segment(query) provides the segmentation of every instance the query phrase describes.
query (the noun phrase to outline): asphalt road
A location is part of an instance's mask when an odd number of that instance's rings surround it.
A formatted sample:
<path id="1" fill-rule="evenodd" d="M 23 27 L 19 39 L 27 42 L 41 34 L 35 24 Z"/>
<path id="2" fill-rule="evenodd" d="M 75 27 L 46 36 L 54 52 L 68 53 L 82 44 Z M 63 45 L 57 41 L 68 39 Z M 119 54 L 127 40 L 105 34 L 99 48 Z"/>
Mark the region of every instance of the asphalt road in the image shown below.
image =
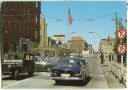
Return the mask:
<path id="1" fill-rule="evenodd" d="M 35 75 L 34 76 L 30 78 L 25 75 L 23 75 L 21 79 L 17 80 L 14 80 L 9 77 L 7 77 L 3 78 L 2 85 L 3 88 L 16 89 L 20 88 L 21 89 L 29 89 L 34 88 L 32 89 L 37 88 L 41 89 L 44 88 L 55 88 L 53 89 L 58 88 L 109 88 L 107 81 L 103 72 L 100 64 L 99 63 L 98 58 L 94 57 L 89 57 L 91 58 L 86 58 L 87 62 L 89 63 L 90 71 L 90 78 L 86 79 L 86 81 L 84 85 L 82 85 L 78 82 L 68 82 L 57 84 L 55 84 L 55 81 L 50 79 L 50 73 L 46 72 L 41 72 L 35 73 Z"/>

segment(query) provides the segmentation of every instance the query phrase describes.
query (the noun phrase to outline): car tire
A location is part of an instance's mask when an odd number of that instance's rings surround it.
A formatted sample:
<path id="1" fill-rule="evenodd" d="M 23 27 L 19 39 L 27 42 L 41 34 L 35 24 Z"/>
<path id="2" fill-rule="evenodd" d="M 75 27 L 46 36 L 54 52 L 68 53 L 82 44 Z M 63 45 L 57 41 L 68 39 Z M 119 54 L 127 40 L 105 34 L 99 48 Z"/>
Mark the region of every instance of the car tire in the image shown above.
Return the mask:
<path id="1" fill-rule="evenodd" d="M 28 68 L 28 75 L 29 77 L 33 76 L 34 72 L 34 66 L 33 65 L 29 65 Z"/>
<path id="2" fill-rule="evenodd" d="M 19 70 L 15 70 L 14 75 L 14 77 L 16 80 L 19 79 Z"/>
<path id="3" fill-rule="evenodd" d="M 83 86 L 85 82 L 85 79 L 84 79 L 80 81 L 80 84 Z"/>
<path id="4" fill-rule="evenodd" d="M 59 80 L 55 80 L 55 84 L 59 84 L 61 82 Z"/>

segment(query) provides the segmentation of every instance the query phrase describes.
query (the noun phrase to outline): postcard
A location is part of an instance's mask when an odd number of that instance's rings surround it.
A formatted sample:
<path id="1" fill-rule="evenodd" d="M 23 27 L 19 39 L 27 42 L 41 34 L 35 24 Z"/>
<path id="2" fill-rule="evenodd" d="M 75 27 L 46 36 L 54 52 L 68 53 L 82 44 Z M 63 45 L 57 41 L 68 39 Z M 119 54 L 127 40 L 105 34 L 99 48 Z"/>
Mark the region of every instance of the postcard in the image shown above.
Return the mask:
<path id="1" fill-rule="evenodd" d="M 123 89 L 127 88 L 127 77 L 126 79 L 127 71 L 127 6 L 127 2 L 122 0 L 120 1 L 103 1 L 71 0 L 49 1 L 45 0 L 43 1 L 4 1 L 0 2 L 0 46 L 1 76 L 1 88 L 4 89 Z"/>

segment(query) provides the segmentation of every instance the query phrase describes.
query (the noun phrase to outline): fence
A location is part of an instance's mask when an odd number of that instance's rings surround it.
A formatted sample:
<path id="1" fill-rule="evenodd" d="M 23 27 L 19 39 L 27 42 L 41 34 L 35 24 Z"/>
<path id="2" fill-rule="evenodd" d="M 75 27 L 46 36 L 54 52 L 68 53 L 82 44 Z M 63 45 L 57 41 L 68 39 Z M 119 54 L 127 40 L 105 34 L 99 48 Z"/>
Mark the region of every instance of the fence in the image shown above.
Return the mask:
<path id="1" fill-rule="evenodd" d="M 126 66 L 122 65 L 119 63 L 112 61 L 111 64 L 111 69 L 114 75 L 119 78 L 119 81 L 124 84 L 125 84 L 126 87 L 126 81 L 127 77 L 126 79 L 127 73 L 127 71 Z"/>

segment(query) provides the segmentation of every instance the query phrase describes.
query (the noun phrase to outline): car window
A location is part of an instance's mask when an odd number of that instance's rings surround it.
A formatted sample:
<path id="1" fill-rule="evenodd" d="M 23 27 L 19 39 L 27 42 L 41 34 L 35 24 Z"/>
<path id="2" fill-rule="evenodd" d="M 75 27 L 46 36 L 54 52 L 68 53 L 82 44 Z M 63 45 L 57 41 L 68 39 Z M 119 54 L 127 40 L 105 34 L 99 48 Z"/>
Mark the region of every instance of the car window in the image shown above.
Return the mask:
<path id="1" fill-rule="evenodd" d="M 71 59 L 67 60 L 62 60 L 61 64 L 60 65 L 65 67 L 70 66 L 81 66 L 82 65 L 79 60 L 76 60 Z"/>
<path id="2" fill-rule="evenodd" d="M 40 62 L 42 59 L 38 56 L 36 56 L 36 62 Z"/>

